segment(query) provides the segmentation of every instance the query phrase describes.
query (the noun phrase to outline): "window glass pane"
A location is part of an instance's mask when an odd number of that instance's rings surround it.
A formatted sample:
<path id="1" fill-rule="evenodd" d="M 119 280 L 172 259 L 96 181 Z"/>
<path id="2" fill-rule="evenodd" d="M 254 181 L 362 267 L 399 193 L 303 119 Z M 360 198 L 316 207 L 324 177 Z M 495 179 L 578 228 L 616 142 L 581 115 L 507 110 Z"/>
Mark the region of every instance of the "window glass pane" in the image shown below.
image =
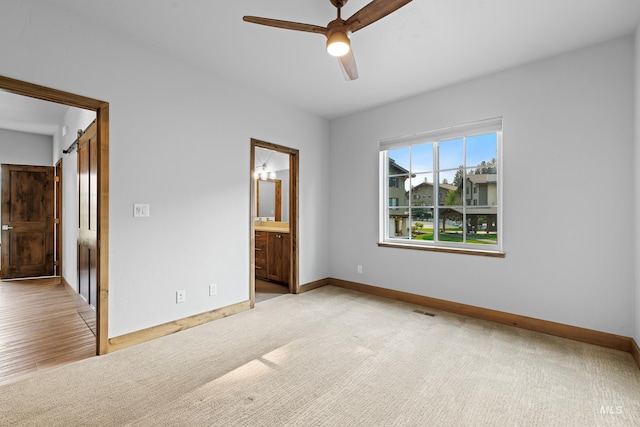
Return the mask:
<path id="1" fill-rule="evenodd" d="M 409 217 L 409 208 L 389 208 L 389 213 L 387 218 L 388 224 L 388 238 L 404 238 L 408 239 L 410 234 Z"/>
<path id="2" fill-rule="evenodd" d="M 467 167 L 475 166 L 479 166 L 483 168 L 488 168 L 492 166 L 495 166 L 497 157 L 497 133 L 490 133 L 492 134 L 487 134 L 468 137 L 466 141 L 466 163 Z"/>
<path id="3" fill-rule="evenodd" d="M 434 212 L 433 208 L 421 208 L 414 208 L 411 210 L 412 216 L 411 215 L 412 225 L 412 239 L 421 240 L 433 241 L 433 226 Z"/>
<path id="4" fill-rule="evenodd" d="M 454 184 L 456 182 L 462 183 L 462 178 L 457 178 L 462 176 L 462 172 L 458 171 L 453 171 L 441 172 L 439 175 L 440 179 L 438 188 L 439 204 L 440 206 L 444 205 L 449 206 L 462 206 L 461 188 Z"/>
<path id="5" fill-rule="evenodd" d="M 463 223 L 462 208 L 458 207 L 456 208 L 440 208 L 439 210 L 438 239 L 439 241 L 448 242 L 463 242 Z"/>
<path id="6" fill-rule="evenodd" d="M 443 141 L 439 143 L 439 169 L 454 169 L 464 165 L 463 146 L 463 138 L 453 140 Z"/>
<path id="7" fill-rule="evenodd" d="M 429 172 L 434 170 L 433 159 L 433 143 L 427 143 L 429 144 L 416 145 L 412 147 L 411 156 L 411 170 L 413 173 L 422 172 Z"/>
<path id="8" fill-rule="evenodd" d="M 467 229 L 467 243 L 474 244 L 489 245 L 493 245 L 497 244 L 497 208 L 495 207 L 471 207 L 466 209 Z"/>
<path id="9" fill-rule="evenodd" d="M 388 171 L 389 176 L 401 174 L 408 174 L 410 170 L 410 147 L 399 148 L 401 149 L 388 150 L 388 156 L 389 160 Z"/>
<path id="10" fill-rule="evenodd" d="M 388 178 L 388 190 L 389 206 L 408 206 L 408 194 L 405 188 L 405 183 L 409 178 L 408 174 L 403 176 L 399 176 Z"/>
<path id="11" fill-rule="evenodd" d="M 412 187 L 411 196 L 411 206 L 430 206 L 434 204 L 433 173 L 428 173 L 426 174 L 417 174 L 411 178 Z"/>
<path id="12" fill-rule="evenodd" d="M 467 206 L 496 206 L 498 201 L 497 176 L 497 167 L 492 167 L 485 170 L 485 171 L 494 173 L 477 173 L 483 170 L 473 169 L 468 169 L 465 182 L 465 202 Z"/>

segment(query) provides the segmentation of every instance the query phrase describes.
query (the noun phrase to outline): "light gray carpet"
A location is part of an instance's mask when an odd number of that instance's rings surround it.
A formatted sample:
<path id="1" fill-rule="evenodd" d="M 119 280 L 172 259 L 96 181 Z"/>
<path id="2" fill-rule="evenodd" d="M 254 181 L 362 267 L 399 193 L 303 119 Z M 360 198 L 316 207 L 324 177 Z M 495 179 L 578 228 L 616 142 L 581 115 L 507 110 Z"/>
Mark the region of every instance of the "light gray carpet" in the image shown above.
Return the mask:
<path id="1" fill-rule="evenodd" d="M 70 364 L 0 388 L 0 425 L 61 426 L 91 425 L 176 426 L 514 426 L 640 426 L 640 372 L 629 354 L 563 339 L 432 310 L 435 318 L 413 312 L 419 307 L 332 287 L 325 287 L 300 295 L 286 295 L 260 303 L 255 309 L 147 343 L 106 355 Z"/>

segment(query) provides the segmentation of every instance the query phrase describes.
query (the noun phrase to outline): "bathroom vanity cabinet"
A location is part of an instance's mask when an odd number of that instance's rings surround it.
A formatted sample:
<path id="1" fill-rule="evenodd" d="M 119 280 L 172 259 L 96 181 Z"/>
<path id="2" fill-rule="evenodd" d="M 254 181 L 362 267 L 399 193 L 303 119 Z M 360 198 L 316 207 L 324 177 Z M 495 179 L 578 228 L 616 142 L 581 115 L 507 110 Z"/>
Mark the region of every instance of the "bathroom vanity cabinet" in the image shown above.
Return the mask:
<path id="1" fill-rule="evenodd" d="M 288 285 L 289 283 L 290 257 L 290 236 L 288 231 L 275 231 L 255 230 L 255 278 L 264 279 Z"/>

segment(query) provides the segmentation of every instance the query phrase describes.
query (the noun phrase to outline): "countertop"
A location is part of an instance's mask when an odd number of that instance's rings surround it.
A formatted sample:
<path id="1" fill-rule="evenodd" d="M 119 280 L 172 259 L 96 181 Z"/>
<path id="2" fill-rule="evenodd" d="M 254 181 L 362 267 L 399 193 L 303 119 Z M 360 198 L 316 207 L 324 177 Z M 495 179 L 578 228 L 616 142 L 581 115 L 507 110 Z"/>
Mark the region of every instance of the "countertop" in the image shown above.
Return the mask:
<path id="1" fill-rule="evenodd" d="M 255 231 L 274 232 L 289 233 L 288 223 L 272 222 L 263 222 L 262 225 L 255 223 Z"/>

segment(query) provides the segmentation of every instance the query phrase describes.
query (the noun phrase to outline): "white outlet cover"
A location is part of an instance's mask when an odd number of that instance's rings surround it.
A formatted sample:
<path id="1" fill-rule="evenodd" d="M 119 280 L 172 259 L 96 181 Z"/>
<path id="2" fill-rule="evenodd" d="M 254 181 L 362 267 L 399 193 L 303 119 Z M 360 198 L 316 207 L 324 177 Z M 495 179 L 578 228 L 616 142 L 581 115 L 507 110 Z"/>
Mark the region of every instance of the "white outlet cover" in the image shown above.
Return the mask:
<path id="1" fill-rule="evenodd" d="M 176 291 L 176 303 L 184 303 L 186 299 L 186 294 L 185 290 L 179 290 L 181 291 Z"/>

